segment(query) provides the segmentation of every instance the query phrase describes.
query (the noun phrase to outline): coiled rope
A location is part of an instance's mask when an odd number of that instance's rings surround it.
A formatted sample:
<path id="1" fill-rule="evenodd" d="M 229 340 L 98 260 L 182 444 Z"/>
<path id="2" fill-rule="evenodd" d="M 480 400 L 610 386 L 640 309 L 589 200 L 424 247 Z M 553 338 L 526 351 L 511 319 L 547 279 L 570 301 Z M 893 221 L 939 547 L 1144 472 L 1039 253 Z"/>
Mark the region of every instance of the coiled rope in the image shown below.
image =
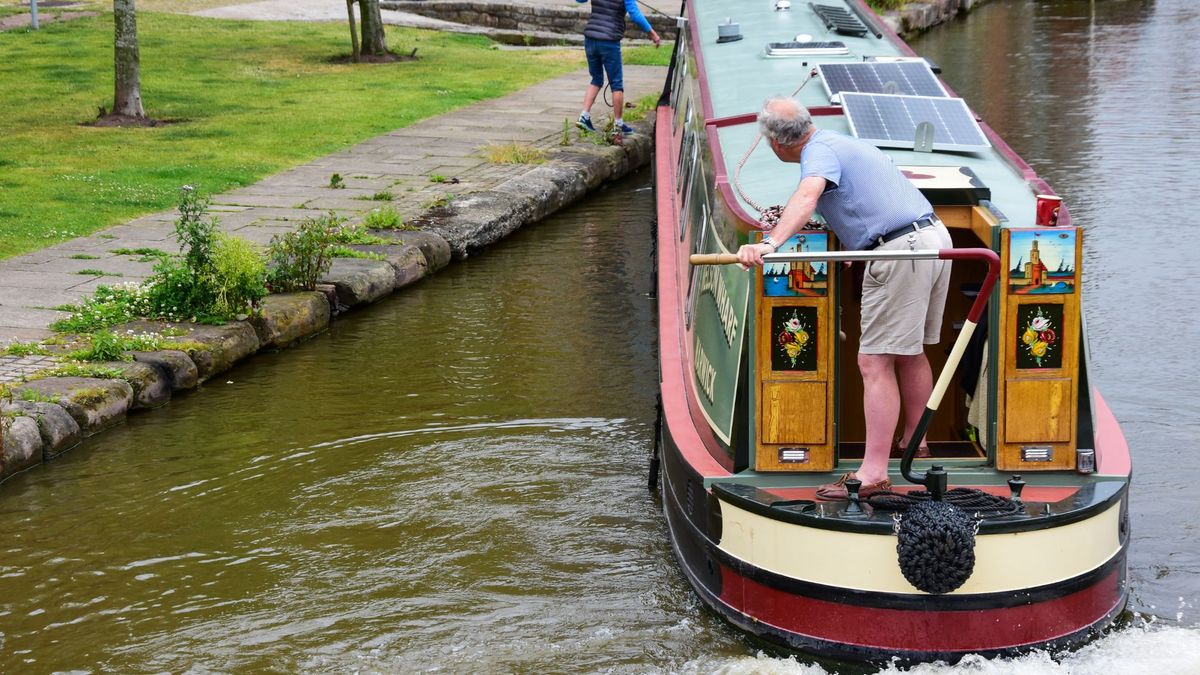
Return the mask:
<path id="1" fill-rule="evenodd" d="M 757 229 L 765 231 L 773 228 L 778 224 L 783 208 L 782 204 L 768 207 L 763 207 L 749 197 L 741 187 L 740 176 L 742 169 L 762 139 L 762 135 L 758 134 L 736 167 L 733 179 L 733 187 L 741 199 L 760 214 L 758 222 L 754 225 Z M 814 67 L 803 82 L 789 96 L 794 97 L 811 81 L 815 78 L 818 72 Z"/>
<path id="2" fill-rule="evenodd" d="M 978 519 L 1002 517 L 1019 513 L 1022 509 L 1022 505 L 1007 498 L 994 495 L 972 488 L 954 488 L 945 492 L 942 499 L 946 502 L 954 505 Z M 882 491 L 874 494 L 866 500 L 874 508 L 889 511 L 903 512 L 908 511 L 917 504 L 931 501 L 930 493 L 926 491 L 913 491 L 905 493 Z"/>

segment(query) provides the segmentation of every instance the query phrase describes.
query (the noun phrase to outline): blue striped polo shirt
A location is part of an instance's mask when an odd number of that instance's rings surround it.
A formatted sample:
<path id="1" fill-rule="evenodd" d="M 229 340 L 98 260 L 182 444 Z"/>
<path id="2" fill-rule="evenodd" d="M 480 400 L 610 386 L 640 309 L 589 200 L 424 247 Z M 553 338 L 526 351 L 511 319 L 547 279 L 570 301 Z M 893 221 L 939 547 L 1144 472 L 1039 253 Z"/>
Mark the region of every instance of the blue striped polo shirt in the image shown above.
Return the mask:
<path id="1" fill-rule="evenodd" d="M 818 176 L 827 180 L 826 189 L 819 199 L 817 209 L 844 246 L 852 250 L 866 249 L 881 236 L 905 224 L 931 216 L 934 210 L 928 201 L 878 148 L 861 140 L 828 130 L 817 130 L 802 149 L 800 161 L 803 178 Z"/>

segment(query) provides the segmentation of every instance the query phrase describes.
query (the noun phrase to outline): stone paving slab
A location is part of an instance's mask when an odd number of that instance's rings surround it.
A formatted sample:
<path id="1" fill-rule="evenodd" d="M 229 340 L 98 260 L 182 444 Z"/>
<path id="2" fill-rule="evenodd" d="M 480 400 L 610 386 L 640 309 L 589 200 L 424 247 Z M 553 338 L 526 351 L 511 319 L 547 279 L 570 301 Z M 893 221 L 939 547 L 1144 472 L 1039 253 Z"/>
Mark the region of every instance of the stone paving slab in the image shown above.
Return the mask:
<path id="1" fill-rule="evenodd" d="M 588 78 L 582 70 L 528 87 L 505 97 L 483 102 L 368 139 L 352 147 L 270 176 L 255 184 L 213 197 L 210 211 L 220 219 L 221 228 L 265 246 L 272 236 L 296 228 L 304 219 L 322 215 L 330 210 L 355 220 L 387 203 L 408 221 L 424 213 L 432 200 L 446 195 L 485 191 L 537 169 L 537 165 L 493 165 L 480 152 L 489 143 L 510 143 L 516 138 L 553 152 L 561 138 L 562 120 L 576 118 Z M 66 315 L 50 308 L 78 302 L 98 286 L 139 281 L 152 270 L 153 262 L 140 263 L 133 257 L 110 254 L 115 249 L 155 248 L 173 253 L 178 250 L 173 234 L 174 212 L 168 211 L 146 215 L 96 234 L 63 242 L 23 256 L 0 262 L 0 345 L 50 337 L 49 323 Z M 665 67 L 627 66 L 624 73 L 631 101 L 661 90 Z M 395 197 L 390 203 L 356 198 L 389 189 Z M 328 182 L 333 172 L 343 176 L 347 189 L 331 189 Z M 76 273 L 89 268 L 123 275 L 96 277 Z M 436 173 L 460 182 L 432 183 L 428 177 Z M 599 102 L 593 114 L 602 119 L 610 114 Z M 9 375 L 7 361 L 0 361 L 0 379 Z M 95 255 L 98 259 L 73 259 L 76 254 Z"/>
<path id="2" fill-rule="evenodd" d="M 51 356 L 27 356 L 23 357 L 11 356 L 0 356 L 0 383 L 13 382 L 39 371 L 53 366 L 55 362 Z"/>

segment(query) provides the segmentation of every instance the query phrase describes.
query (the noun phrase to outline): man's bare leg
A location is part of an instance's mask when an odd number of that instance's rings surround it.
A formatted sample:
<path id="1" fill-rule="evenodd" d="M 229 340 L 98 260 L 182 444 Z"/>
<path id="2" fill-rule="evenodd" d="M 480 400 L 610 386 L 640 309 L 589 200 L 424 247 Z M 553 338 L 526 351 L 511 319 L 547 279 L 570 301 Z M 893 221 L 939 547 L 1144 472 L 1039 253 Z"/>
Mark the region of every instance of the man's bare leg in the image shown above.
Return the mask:
<path id="1" fill-rule="evenodd" d="M 866 428 L 866 447 L 863 462 L 856 474 L 865 486 L 887 479 L 892 436 L 899 418 L 900 408 L 900 395 L 895 368 L 897 356 L 882 354 L 858 354 L 858 363 L 864 384 L 864 409 Z"/>
<path id="2" fill-rule="evenodd" d="M 932 391 L 933 384 L 931 368 L 926 356 L 923 352 L 917 355 L 905 356 L 896 356 L 895 360 L 899 390 L 905 417 L 905 426 L 902 441 L 906 443 L 910 440 L 925 409 Z M 921 437 L 919 444 L 925 443 L 925 438 Z"/>
<path id="3" fill-rule="evenodd" d="M 623 119 L 624 103 L 624 95 L 623 91 L 613 91 L 614 119 Z"/>

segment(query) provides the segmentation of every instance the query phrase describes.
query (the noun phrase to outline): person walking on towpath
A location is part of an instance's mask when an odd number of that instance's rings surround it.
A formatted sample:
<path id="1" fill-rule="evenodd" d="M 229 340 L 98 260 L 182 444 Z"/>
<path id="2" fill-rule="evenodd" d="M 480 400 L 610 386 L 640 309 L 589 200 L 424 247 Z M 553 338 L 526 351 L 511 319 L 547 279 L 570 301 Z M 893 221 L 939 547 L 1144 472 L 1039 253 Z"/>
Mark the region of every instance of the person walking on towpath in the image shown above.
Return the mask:
<path id="1" fill-rule="evenodd" d="M 637 0 L 591 0 L 592 12 L 584 30 L 586 54 L 591 81 L 585 93 L 583 109 L 576 123 L 579 128 L 595 133 L 590 112 L 591 108 L 604 83 L 606 73 L 612 91 L 614 112 L 613 134 L 628 135 L 634 130 L 623 121 L 624 99 L 621 47 L 620 43 L 626 28 L 625 18 L 626 12 L 638 27 L 647 32 L 656 47 L 660 45 L 661 39 L 638 9 Z M 581 4 L 589 0 L 575 0 Z"/>
<path id="2" fill-rule="evenodd" d="M 758 117 L 761 132 L 780 161 L 801 164 L 801 179 L 774 229 L 758 243 L 741 246 L 737 257 L 744 266 L 762 265 L 764 254 L 772 253 L 800 229 L 817 209 L 844 246 L 852 250 L 903 250 L 952 248 L 950 235 L 925 198 L 876 146 L 832 131 L 816 129 L 808 111 L 792 98 L 769 98 Z M 861 302 L 861 336 L 857 362 L 863 378 L 867 446 L 860 469 L 818 489 L 818 498 L 834 500 L 847 498 L 845 480 L 856 477 L 863 482 L 859 494 L 864 498 L 891 487 L 887 472 L 892 439 L 902 404 L 905 414 L 904 439 L 911 439 L 932 390 L 932 372 L 923 347 L 938 342 L 951 269 L 948 262 L 881 261 L 870 261 L 865 269 Z M 929 452 L 921 438 L 924 457 Z"/>

